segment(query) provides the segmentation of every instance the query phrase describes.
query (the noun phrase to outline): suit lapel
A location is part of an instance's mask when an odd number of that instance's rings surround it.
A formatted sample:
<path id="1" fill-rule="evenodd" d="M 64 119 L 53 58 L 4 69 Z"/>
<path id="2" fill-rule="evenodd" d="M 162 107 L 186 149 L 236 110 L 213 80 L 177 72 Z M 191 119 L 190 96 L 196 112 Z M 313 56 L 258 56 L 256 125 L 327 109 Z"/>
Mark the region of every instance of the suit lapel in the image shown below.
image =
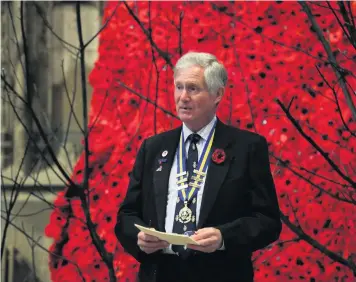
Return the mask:
<path id="1" fill-rule="evenodd" d="M 180 127 L 168 133 L 164 138 L 161 148 L 158 153 L 153 164 L 154 176 L 153 175 L 154 184 L 154 188 L 156 203 L 156 209 L 157 213 L 158 225 L 160 231 L 165 231 L 165 221 L 167 201 L 168 193 L 169 177 L 179 140 L 181 131 L 181 127 Z M 166 160 L 160 165 L 158 160 L 163 160 L 161 159 Z"/>
<path id="2" fill-rule="evenodd" d="M 228 171 L 230 165 L 231 157 L 228 150 L 231 139 L 230 140 L 229 128 L 219 120 L 216 125 L 216 129 L 212 149 L 212 153 L 217 149 L 222 149 L 226 152 L 226 157 L 224 162 L 220 164 L 216 164 L 211 160 L 209 166 L 203 194 L 202 202 L 201 207 L 199 221 L 197 228 L 201 228 L 205 221 L 210 211 L 214 204 L 216 197 L 223 182 Z"/>

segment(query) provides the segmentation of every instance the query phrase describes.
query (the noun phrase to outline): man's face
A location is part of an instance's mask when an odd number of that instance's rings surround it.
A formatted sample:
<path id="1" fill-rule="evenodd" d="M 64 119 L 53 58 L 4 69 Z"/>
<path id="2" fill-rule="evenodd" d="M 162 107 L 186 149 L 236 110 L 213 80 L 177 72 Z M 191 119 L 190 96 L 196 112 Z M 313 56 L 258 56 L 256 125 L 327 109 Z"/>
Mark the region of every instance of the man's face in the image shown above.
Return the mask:
<path id="1" fill-rule="evenodd" d="M 217 104 L 221 99 L 222 95 L 222 91 L 216 94 L 209 94 L 204 77 L 204 69 L 198 66 L 192 66 L 177 72 L 175 79 L 175 90 L 174 95 L 177 113 L 180 119 L 193 131 L 198 131 L 208 123 L 209 123 L 215 113 Z"/>

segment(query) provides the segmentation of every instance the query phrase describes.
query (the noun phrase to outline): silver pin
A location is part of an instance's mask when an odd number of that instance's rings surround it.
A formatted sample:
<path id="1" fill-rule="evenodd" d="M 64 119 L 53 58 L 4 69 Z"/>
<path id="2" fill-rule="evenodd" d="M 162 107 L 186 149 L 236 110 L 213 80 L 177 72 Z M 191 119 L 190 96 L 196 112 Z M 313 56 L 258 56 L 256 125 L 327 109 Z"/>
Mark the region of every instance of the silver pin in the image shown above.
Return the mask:
<path id="1" fill-rule="evenodd" d="M 161 166 L 155 171 L 162 171 L 162 166 Z"/>
<path id="2" fill-rule="evenodd" d="M 197 165 L 197 164 L 194 160 L 193 165 L 194 170 L 195 169 Z"/>
<path id="3" fill-rule="evenodd" d="M 193 142 L 192 144 L 192 149 L 195 150 L 196 150 L 196 146 Z"/>
<path id="4" fill-rule="evenodd" d="M 162 152 L 162 157 L 163 157 L 167 156 L 168 152 L 167 150 L 166 150 Z"/>

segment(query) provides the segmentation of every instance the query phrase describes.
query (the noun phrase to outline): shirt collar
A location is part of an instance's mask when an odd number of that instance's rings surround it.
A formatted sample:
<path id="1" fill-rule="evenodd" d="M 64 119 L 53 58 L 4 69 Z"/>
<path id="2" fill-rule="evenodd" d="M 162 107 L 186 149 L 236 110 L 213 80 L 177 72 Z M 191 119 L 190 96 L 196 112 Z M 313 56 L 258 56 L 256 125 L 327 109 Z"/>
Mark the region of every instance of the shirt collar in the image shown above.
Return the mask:
<path id="1" fill-rule="evenodd" d="M 205 126 L 197 132 L 196 133 L 200 135 L 203 140 L 206 141 L 208 138 L 210 132 L 214 125 L 217 118 L 215 114 L 213 118 L 213 119 Z M 183 123 L 182 129 L 183 131 L 184 137 L 184 141 L 185 143 L 187 139 L 190 134 L 195 133 L 192 131 Z"/>

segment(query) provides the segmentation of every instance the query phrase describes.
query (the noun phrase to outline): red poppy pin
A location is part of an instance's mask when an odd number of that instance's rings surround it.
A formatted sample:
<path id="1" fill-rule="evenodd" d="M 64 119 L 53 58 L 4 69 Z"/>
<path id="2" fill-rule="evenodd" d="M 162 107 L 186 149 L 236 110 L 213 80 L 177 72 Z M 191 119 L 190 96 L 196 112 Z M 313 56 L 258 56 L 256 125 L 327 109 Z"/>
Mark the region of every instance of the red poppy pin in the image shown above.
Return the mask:
<path id="1" fill-rule="evenodd" d="M 223 163 L 225 161 L 226 155 L 224 150 L 222 149 L 215 149 L 215 150 L 212 155 L 212 159 L 214 163 L 219 164 Z"/>

